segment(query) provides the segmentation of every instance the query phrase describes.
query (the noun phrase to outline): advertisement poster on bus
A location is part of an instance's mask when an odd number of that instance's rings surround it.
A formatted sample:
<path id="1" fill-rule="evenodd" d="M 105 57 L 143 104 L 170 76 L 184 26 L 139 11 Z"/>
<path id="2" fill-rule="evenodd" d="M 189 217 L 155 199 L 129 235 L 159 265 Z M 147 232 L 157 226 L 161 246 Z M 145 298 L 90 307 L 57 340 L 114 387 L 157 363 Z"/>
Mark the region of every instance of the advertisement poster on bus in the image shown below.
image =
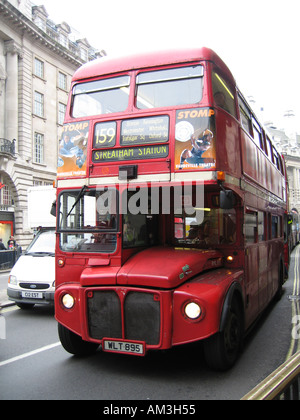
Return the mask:
<path id="1" fill-rule="evenodd" d="M 177 111 L 176 116 L 175 139 L 175 170 L 179 171 L 215 170 L 216 166 L 215 130 L 215 125 L 214 110 L 210 108 L 194 108 L 190 109 Z"/>
<path id="2" fill-rule="evenodd" d="M 87 148 L 89 128 L 89 122 L 78 122 L 64 125 L 61 139 L 59 143 L 58 160 L 58 170 L 57 168 L 58 177 L 86 176 L 86 168 Z"/>

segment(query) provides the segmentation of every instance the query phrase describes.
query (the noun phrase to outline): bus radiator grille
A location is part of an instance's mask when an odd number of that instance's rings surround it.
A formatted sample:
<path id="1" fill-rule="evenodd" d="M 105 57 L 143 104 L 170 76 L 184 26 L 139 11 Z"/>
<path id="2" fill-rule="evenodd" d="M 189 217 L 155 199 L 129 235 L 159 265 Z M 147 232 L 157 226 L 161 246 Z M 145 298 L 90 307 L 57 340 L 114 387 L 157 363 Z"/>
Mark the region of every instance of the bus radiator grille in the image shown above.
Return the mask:
<path id="1" fill-rule="evenodd" d="M 149 345 L 155 345 L 159 344 L 160 338 L 160 301 L 154 298 L 153 293 L 148 293 L 131 291 L 126 294 L 123 304 L 124 312 L 122 317 L 122 307 L 120 299 L 116 292 L 112 291 L 93 291 L 93 297 L 88 298 L 88 310 L 89 332 L 91 338 L 100 340 L 105 337 L 110 338 L 144 341 Z M 124 323 L 124 337 L 122 337 L 122 318 Z"/>

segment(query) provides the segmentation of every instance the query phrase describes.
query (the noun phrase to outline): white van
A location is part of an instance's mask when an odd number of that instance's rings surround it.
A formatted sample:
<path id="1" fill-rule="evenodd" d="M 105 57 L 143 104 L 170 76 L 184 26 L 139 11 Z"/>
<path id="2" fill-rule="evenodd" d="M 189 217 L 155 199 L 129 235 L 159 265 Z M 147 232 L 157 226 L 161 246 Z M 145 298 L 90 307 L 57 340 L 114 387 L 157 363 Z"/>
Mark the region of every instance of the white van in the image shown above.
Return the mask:
<path id="1" fill-rule="evenodd" d="M 10 300 L 15 301 L 18 306 L 22 309 L 30 309 L 36 304 L 54 304 L 55 278 L 55 229 L 48 228 L 46 229 L 41 229 L 31 243 L 24 254 L 20 256 L 10 273 L 8 283 L 7 293 Z"/>

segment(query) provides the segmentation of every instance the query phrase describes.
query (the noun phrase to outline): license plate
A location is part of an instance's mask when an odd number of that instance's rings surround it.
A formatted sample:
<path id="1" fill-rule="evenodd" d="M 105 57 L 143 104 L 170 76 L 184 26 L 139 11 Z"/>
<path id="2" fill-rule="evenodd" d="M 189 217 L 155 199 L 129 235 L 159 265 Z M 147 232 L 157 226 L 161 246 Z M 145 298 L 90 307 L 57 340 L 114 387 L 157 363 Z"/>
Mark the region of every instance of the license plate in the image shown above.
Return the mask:
<path id="1" fill-rule="evenodd" d="M 43 294 L 44 293 L 38 292 L 24 291 L 26 292 L 22 292 L 22 297 L 25 298 L 37 299 L 41 299 L 43 298 Z"/>
<path id="2" fill-rule="evenodd" d="M 123 340 L 119 340 L 103 339 L 103 341 L 102 350 L 108 352 L 123 353 L 144 356 L 145 354 L 145 346 L 143 342 L 134 342 Z"/>

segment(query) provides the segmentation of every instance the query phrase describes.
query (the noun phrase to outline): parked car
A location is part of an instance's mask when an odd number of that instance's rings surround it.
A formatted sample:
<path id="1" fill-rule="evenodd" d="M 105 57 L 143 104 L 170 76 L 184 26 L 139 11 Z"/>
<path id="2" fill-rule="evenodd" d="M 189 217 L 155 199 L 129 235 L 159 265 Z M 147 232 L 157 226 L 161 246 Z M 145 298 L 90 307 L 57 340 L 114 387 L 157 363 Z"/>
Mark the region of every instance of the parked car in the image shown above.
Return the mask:
<path id="1" fill-rule="evenodd" d="M 20 256 L 16 263 L 13 267 L 9 275 L 7 292 L 9 299 L 15 301 L 18 306 L 23 309 L 30 309 L 36 304 L 54 304 L 55 278 L 55 229 L 49 228 L 45 229 L 41 229 L 31 243 L 24 254 Z"/>

